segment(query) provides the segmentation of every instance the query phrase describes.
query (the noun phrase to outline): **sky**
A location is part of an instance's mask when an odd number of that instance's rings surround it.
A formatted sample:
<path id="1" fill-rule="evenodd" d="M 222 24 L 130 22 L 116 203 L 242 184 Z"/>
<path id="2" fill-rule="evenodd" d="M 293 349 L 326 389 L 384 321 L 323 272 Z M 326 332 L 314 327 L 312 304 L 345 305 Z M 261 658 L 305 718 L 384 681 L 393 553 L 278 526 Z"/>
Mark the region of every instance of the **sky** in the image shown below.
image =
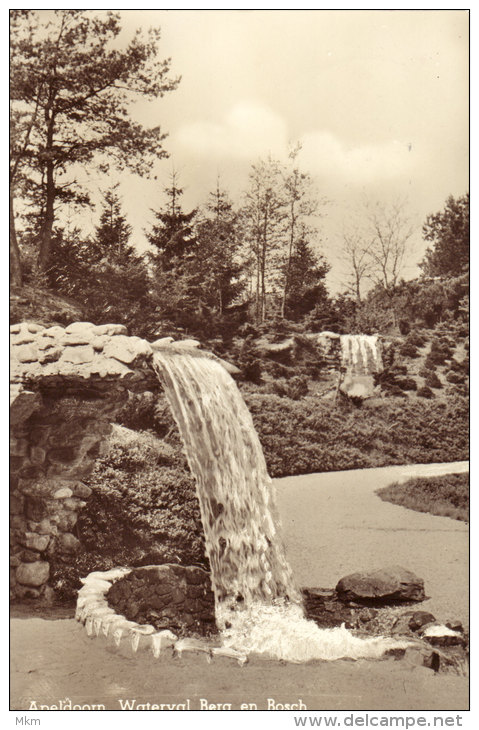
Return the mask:
<path id="1" fill-rule="evenodd" d="M 316 244 L 333 266 L 328 279 L 331 291 L 339 291 L 344 276 L 340 260 L 343 230 L 361 222 L 362 202 L 402 200 L 415 230 L 405 273 L 406 279 L 418 274 L 417 264 L 425 252 L 420 229 L 427 215 L 442 209 L 448 195 L 462 196 L 468 189 L 468 13 L 461 10 L 398 11 L 248 10 L 121 10 L 123 31 L 119 42 L 127 42 L 136 28 L 162 27 L 159 58 L 171 57 L 171 73 L 183 77 L 176 90 L 153 102 L 140 101 L 132 109 L 133 116 L 147 126 L 159 124 L 168 135 L 164 145 L 170 157 L 155 164 L 152 181 L 119 174 L 125 210 L 133 227 L 138 248 L 146 246 L 143 230 L 154 220 L 150 208 L 161 208 L 166 201 L 162 192 L 174 167 L 184 188 L 183 207 L 188 210 L 203 203 L 218 177 L 237 202 L 248 183 L 250 164 L 269 155 L 285 160 L 290 144 L 301 143 L 300 166 L 314 176 L 319 196 L 328 200 L 320 222 L 321 243 Z M 102 187 L 105 183 L 93 174 L 89 185 Z M 84 213 L 96 222 L 97 212 Z"/>

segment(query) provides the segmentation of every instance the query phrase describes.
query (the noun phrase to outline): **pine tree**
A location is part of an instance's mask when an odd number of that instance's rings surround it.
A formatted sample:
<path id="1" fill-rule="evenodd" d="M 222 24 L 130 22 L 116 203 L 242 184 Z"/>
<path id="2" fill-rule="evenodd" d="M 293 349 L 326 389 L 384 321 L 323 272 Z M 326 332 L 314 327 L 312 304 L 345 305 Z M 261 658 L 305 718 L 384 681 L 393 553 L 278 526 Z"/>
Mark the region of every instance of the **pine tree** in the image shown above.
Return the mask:
<path id="1" fill-rule="evenodd" d="M 469 207 L 469 193 L 456 199 L 451 195 L 447 200 L 444 210 L 428 217 L 423 227 L 423 233 L 425 240 L 432 242 L 433 246 L 427 250 L 425 257 L 420 265 L 425 274 L 429 276 L 459 276 L 469 272 L 470 238 Z"/>
<path id="2" fill-rule="evenodd" d="M 164 188 L 168 201 L 166 209 L 154 211 L 155 221 L 150 231 L 146 233 L 147 240 L 156 250 L 154 257 L 157 263 L 167 270 L 173 266 L 173 260 L 182 260 L 190 254 L 195 246 L 192 224 L 197 213 L 196 209 L 186 213 L 182 210 L 180 200 L 184 190 L 178 185 L 178 174 L 174 170 L 171 175 L 171 183 L 169 187 Z"/>
<path id="3" fill-rule="evenodd" d="M 147 129 L 130 117 L 131 102 L 139 98 L 155 99 L 176 88 L 179 80 L 168 78 L 170 60 L 159 61 L 157 55 L 160 32 L 152 29 L 144 39 L 138 31 L 126 49 L 120 50 L 111 44 L 121 32 L 119 14 L 70 9 L 50 11 L 11 10 L 11 97 L 12 117 L 10 187 L 12 212 L 14 196 L 36 205 L 38 218 L 38 268 L 45 272 L 50 262 L 52 234 L 61 204 L 87 205 L 89 196 L 76 175 L 80 165 L 87 167 L 94 164 L 102 171 L 108 171 L 111 167 L 124 168 L 146 175 L 156 159 L 166 156 L 163 144 L 165 137 L 159 126 Z M 15 249 L 15 232 L 13 228 L 11 239 L 15 268 L 19 267 Z"/>
<path id="4" fill-rule="evenodd" d="M 99 224 L 95 230 L 95 249 L 97 249 L 97 253 L 100 257 L 119 258 L 134 254 L 130 244 L 130 239 L 132 232 L 132 228 L 127 222 L 126 218 L 121 211 L 121 202 L 117 192 L 119 185 L 117 184 L 104 193 L 103 208 Z"/>
<path id="5" fill-rule="evenodd" d="M 226 191 L 221 188 L 218 179 L 216 189 L 210 192 L 206 206 L 204 217 L 198 224 L 196 230 L 197 244 L 197 266 L 201 276 L 202 284 L 202 297 L 205 304 L 221 316 L 225 310 L 239 296 L 244 287 L 244 281 L 242 277 L 243 263 L 240 251 L 242 243 L 240 232 L 240 220 Z"/>
<path id="6" fill-rule="evenodd" d="M 143 336 L 151 305 L 149 293 L 149 275 L 144 257 L 138 254 L 130 242 L 131 228 L 121 210 L 121 201 L 116 191 L 118 185 L 105 192 L 99 224 L 95 230 L 95 235 L 89 238 L 83 237 L 78 229 L 69 230 L 55 229 L 52 239 L 52 264 L 48 269 L 49 285 L 60 292 L 84 302 L 85 314 L 91 322 L 100 323 L 115 321 L 127 325 L 130 331 Z"/>
<path id="7" fill-rule="evenodd" d="M 289 319 L 297 320 L 321 305 L 329 305 L 329 298 L 326 287 L 325 278 L 330 268 L 324 257 L 315 253 L 305 238 L 300 238 L 296 243 L 290 264 L 288 293 L 285 302 L 285 313 Z"/>
<path id="8" fill-rule="evenodd" d="M 195 325 L 195 321 L 202 317 L 201 287 L 201 275 L 197 265 L 197 244 L 193 224 L 197 213 L 196 209 L 186 213 L 181 208 L 181 197 L 184 191 L 179 185 L 177 172 L 173 171 L 170 178 L 171 184 L 163 190 L 168 200 L 166 209 L 154 211 L 155 222 L 146 236 L 149 242 L 154 248 L 154 252 L 150 254 L 152 277 L 152 292 L 158 320 L 162 322 L 168 321 L 173 325 L 190 331 Z"/>

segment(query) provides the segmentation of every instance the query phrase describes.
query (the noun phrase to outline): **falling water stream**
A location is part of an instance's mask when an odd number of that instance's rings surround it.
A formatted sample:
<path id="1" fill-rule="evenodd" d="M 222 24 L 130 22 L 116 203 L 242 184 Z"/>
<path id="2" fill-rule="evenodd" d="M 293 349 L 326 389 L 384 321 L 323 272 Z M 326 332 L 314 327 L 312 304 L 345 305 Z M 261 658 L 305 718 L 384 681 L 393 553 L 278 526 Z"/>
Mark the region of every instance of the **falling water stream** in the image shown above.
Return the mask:
<path id="1" fill-rule="evenodd" d="M 382 372 L 383 366 L 379 338 L 377 335 L 364 335 L 341 335 L 340 339 L 341 349 L 341 365 L 353 374 L 371 374 L 375 372 Z"/>
<path id="2" fill-rule="evenodd" d="M 268 474 L 263 452 L 249 412 L 234 381 L 221 364 L 197 351 L 175 351 L 174 345 L 155 352 L 154 363 L 182 437 L 189 465 L 196 481 L 214 594 L 216 621 L 225 646 L 241 651 L 265 654 L 274 658 L 297 662 L 319 659 L 378 657 L 391 647 L 401 645 L 395 640 L 379 637 L 360 639 L 344 628 L 321 629 L 313 622 L 305 619 L 300 594 L 294 583 L 291 569 L 286 559 L 275 503 L 272 481 Z M 318 515 L 318 530 L 321 518 L 328 517 Z"/>

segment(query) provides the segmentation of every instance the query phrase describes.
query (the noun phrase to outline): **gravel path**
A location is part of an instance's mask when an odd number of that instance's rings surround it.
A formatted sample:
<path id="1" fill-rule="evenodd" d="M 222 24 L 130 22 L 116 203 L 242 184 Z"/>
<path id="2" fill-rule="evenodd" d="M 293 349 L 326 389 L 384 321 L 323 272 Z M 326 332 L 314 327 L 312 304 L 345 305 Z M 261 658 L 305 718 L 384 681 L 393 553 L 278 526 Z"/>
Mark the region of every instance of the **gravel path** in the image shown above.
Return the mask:
<path id="1" fill-rule="evenodd" d="M 216 658 L 209 665 L 202 655 L 187 655 L 174 659 L 168 654 L 156 660 L 150 654 L 122 655 L 114 647 L 106 646 L 102 638 L 89 638 L 81 625 L 73 620 L 48 620 L 36 618 L 12 620 L 11 710 L 40 709 L 41 704 L 51 707 L 68 698 L 77 706 L 104 704 L 105 709 L 121 710 L 120 700 L 134 700 L 138 703 L 184 703 L 189 698 L 191 710 L 201 710 L 201 699 L 214 703 L 230 703 L 233 710 L 241 710 L 241 703 L 255 703 L 260 710 L 272 709 L 267 700 L 279 703 L 297 703 L 300 698 L 309 710 L 466 710 L 468 705 L 468 683 L 466 678 L 453 675 L 437 675 L 429 669 L 390 659 L 379 661 L 336 661 L 299 665 L 253 659 L 241 668 L 235 660 Z"/>
<path id="2" fill-rule="evenodd" d="M 402 466 L 307 475 L 275 480 L 278 504 L 288 556 L 299 586 L 334 587 L 340 578 L 350 573 L 398 564 L 414 572 L 425 580 L 426 595 L 431 598 L 420 606 L 430 611 L 440 620 L 455 618 L 468 623 L 468 525 L 452 519 L 413 511 L 381 500 L 374 492 L 381 487 L 416 476 L 429 476 L 468 471 L 468 462 L 457 462 L 453 464 Z"/>

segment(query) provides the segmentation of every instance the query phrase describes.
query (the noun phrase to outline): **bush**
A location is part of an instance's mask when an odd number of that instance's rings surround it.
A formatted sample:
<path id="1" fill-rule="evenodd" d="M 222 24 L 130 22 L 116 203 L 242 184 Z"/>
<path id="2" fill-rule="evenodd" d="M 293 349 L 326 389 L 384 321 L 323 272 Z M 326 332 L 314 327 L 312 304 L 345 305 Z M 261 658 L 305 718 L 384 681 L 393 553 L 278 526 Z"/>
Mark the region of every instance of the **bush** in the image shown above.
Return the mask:
<path id="1" fill-rule="evenodd" d="M 468 397 L 469 391 L 468 385 L 465 381 L 464 383 L 449 384 L 445 392 L 447 396 L 454 398 L 459 396 L 460 397 Z"/>
<path id="2" fill-rule="evenodd" d="M 461 373 L 468 374 L 469 370 L 469 358 L 465 358 L 464 360 L 460 362 L 453 358 L 452 358 L 450 362 L 450 370 L 456 372 Z"/>
<path id="3" fill-rule="evenodd" d="M 278 379 L 271 382 L 267 383 L 261 387 L 261 392 L 267 394 L 276 395 L 280 397 L 287 397 L 287 382 L 283 379 Z"/>
<path id="4" fill-rule="evenodd" d="M 445 338 L 438 339 L 434 339 L 431 344 L 431 349 L 428 358 L 431 362 L 438 364 L 442 364 L 446 360 L 452 358 L 453 351 L 449 343 L 449 339 Z"/>
<path id="5" fill-rule="evenodd" d="M 417 393 L 418 396 L 424 398 L 430 399 L 434 398 L 434 394 L 432 390 L 428 386 L 425 386 L 418 388 Z"/>
<path id="6" fill-rule="evenodd" d="M 388 395 L 402 396 L 404 390 L 416 390 L 417 386 L 416 382 L 413 378 L 403 377 L 398 377 L 398 374 L 404 375 L 407 374 L 407 367 L 402 365 L 396 365 L 393 367 L 385 370 L 381 373 L 375 374 L 374 379 L 375 385 L 380 385 L 382 390 L 388 393 Z"/>
<path id="7" fill-rule="evenodd" d="M 412 378 L 396 378 L 396 383 L 398 387 L 405 391 L 410 390 L 414 391 L 417 390 L 417 385 L 416 381 Z"/>
<path id="8" fill-rule="evenodd" d="M 267 359 L 262 362 L 262 367 L 264 371 L 270 375 L 275 378 L 286 378 L 291 377 L 295 370 L 286 366 L 280 363 Z"/>
<path id="9" fill-rule="evenodd" d="M 84 550 L 74 557 L 53 556 L 53 585 L 62 598 L 72 598 L 80 586 L 79 579 L 93 570 L 101 570 L 120 565 L 132 566 L 166 562 L 207 565 L 199 505 L 194 482 L 180 449 L 179 443 L 169 444 L 150 435 L 117 428 L 111 440 L 109 452 L 96 463 L 94 471 L 86 481 L 94 490 L 79 516 L 76 531 Z"/>
<path id="10" fill-rule="evenodd" d="M 428 374 L 425 380 L 425 385 L 429 387 L 430 388 L 442 388 L 442 383 L 441 381 L 435 372 L 428 372 Z"/>
<path id="11" fill-rule="evenodd" d="M 461 384 L 465 382 L 465 375 L 462 373 L 456 372 L 453 370 L 449 370 L 446 375 L 446 379 L 449 383 L 456 384 Z"/>
<path id="12" fill-rule="evenodd" d="M 145 430 L 154 429 L 156 422 L 156 408 L 158 400 L 158 396 L 150 392 L 138 393 L 140 394 L 129 393 L 128 400 L 117 415 L 116 420 L 117 423 L 133 430 Z"/>
<path id="13" fill-rule="evenodd" d="M 348 405 L 332 407 L 331 402 L 314 395 L 308 395 L 296 401 L 262 393 L 244 393 L 263 447 L 268 467 L 272 476 L 280 476 L 407 463 L 428 463 L 466 459 L 468 451 L 468 403 L 466 398 L 456 397 L 449 403 L 407 399 L 400 390 L 401 404 L 394 398 L 384 399 L 381 403 L 368 407 L 367 401 L 361 409 L 352 408 Z"/>
<path id="14" fill-rule="evenodd" d="M 423 347 L 426 343 L 426 339 L 423 335 L 416 331 L 409 333 L 406 341 L 411 345 L 415 347 Z"/>
<path id="15" fill-rule="evenodd" d="M 410 324 L 408 320 L 403 319 L 399 321 L 399 331 L 400 331 L 402 335 L 408 335 L 410 331 Z"/>
<path id="16" fill-rule="evenodd" d="M 262 366 L 261 361 L 256 358 L 248 358 L 240 364 L 241 372 L 241 377 L 245 380 L 254 383 L 258 384 L 261 382 Z"/>
<path id="17" fill-rule="evenodd" d="M 439 344 L 443 347 L 451 351 L 455 348 L 456 344 L 454 339 L 453 338 L 446 335 L 441 335 L 438 339 Z"/>
<path id="18" fill-rule="evenodd" d="M 424 369 L 428 370 L 429 371 L 435 371 L 437 363 L 432 360 L 429 354 L 424 363 Z"/>
<path id="19" fill-rule="evenodd" d="M 411 358 L 415 358 L 419 356 L 419 354 L 416 347 L 407 341 L 405 341 L 399 349 L 399 354 L 404 357 Z"/>
<path id="20" fill-rule="evenodd" d="M 308 378 L 304 376 L 296 376 L 291 379 L 288 384 L 288 397 L 294 400 L 297 400 L 307 395 L 308 393 Z"/>
<path id="21" fill-rule="evenodd" d="M 257 328 L 253 325 L 247 322 L 243 324 L 238 328 L 238 333 L 241 337 L 245 337 L 250 336 L 254 338 L 258 336 L 259 333 Z"/>
<path id="22" fill-rule="evenodd" d="M 321 380 L 324 375 L 324 365 L 320 363 L 315 363 L 313 364 L 307 364 L 303 369 L 308 378 L 314 380 Z"/>
<path id="23" fill-rule="evenodd" d="M 401 397 L 406 397 L 406 395 L 401 387 L 401 386 L 396 383 L 392 384 L 387 384 L 385 388 L 388 396 Z"/>
<path id="24" fill-rule="evenodd" d="M 297 400 L 308 394 L 309 390 L 307 377 L 303 376 L 295 376 L 288 381 L 283 379 L 274 381 L 263 386 L 261 392 Z"/>
<path id="25" fill-rule="evenodd" d="M 442 352 L 435 351 L 431 351 L 428 355 L 425 362 L 426 366 L 433 365 L 435 366 L 444 364 L 444 363 L 447 358 Z"/>

